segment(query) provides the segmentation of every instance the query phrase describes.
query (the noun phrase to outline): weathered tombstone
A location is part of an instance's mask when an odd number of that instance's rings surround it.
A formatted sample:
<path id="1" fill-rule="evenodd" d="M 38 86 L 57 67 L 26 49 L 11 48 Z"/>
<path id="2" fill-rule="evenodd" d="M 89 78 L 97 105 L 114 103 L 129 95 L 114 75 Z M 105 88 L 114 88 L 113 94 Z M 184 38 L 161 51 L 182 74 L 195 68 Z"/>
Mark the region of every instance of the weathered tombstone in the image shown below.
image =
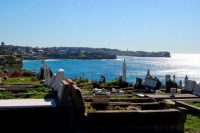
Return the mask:
<path id="1" fill-rule="evenodd" d="M 85 107 L 83 98 L 79 88 L 75 85 L 70 86 L 72 87 L 71 90 L 72 91 L 71 96 L 73 105 L 76 112 L 77 113 L 80 115 L 83 115 L 85 112 Z"/>
<path id="2" fill-rule="evenodd" d="M 196 84 L 194 90 L 193 91 L 193 95 L 195 95 L 200 96 L 200 84 Z"/>
<path id="3" fill-rule="evenodd" d="M 156 92 L 154 91 L 159 89 L 157 87 L 156 89 L 158 82 L 159 81 L 151 79 L 147 79 L 144 83 L 145 89 L 146 91 L 151 92 Z"/>
<path id="4" fill-rule="evenodd" d="M 176 94 L 177 90 L 176 88 L 171 88 L 170 91 L 171 95 L 170 93 L 170 97 L 175 97 L 175 92 Z"/>
<path id="5" fill-rule="evenodd" d="M 94 95 L 93 100 L 93 102 L 91 103 L 96 104 L 104 104 L 108 105 L 109 101 L 109 96 L 107 95 Z"/>
<path id="6" fill-rule="evenodd" d="M 50 80 L 50 82 L 49 86 L 53 88 L 56 78 L 56 73 L 54 73 Z"/>
<path id="7" fill-rule="evenodd" d="M 67 82 L 63 80 L 64 81 L 61 81 L 58 91 L 57 95 L 58 99 L 60 105 L 64 105 L 69 104 L 69 86 Z"/>
<path id="8" fill-rule="evenodd" d="M 196 82 L 197 81 L 190 80 L 186 80 L 186 83 L 184 89 L 186 91 L 192 93 L 194 88 L 195 88 Z"/>
<path id="9" fill-rule="evenodd" d="M 45 65 L 44 70 L 44 81 L 45 85 L 50 85 L 51 76 L 50 75 L 50 70 L 49 66 Z"/>

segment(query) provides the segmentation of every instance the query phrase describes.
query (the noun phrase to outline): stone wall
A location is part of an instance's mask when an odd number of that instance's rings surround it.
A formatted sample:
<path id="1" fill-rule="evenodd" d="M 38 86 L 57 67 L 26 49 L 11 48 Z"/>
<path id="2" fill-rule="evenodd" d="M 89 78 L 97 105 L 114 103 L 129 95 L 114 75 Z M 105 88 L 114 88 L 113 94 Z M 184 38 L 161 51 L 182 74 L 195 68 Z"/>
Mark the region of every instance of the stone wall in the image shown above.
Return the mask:
<path id="1" fill-rule="evenodd" d="M 184 133 L 184 123 L 186 120 L 186 110 L 184 109 L 177 110 L 175 109 L 171 109 L 169 110 L 157 110 L 137 111 L 97 111 L 88 113 L 87 117 L 89 133 L 94 133 L 92 132 L 99 133 L 117 133 L 115 132 L 128 133 L 132 132 L 141 133 L 147 133 L 151 132 L 156 133 Z"/>

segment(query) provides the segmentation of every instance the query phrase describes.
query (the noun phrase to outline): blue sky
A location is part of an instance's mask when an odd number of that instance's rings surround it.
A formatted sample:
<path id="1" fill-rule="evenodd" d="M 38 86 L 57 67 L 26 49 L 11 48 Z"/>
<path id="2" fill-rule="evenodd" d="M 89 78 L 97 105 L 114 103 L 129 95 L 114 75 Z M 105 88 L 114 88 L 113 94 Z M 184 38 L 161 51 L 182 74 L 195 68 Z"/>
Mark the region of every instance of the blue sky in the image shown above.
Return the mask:
<path id="1" fill-rule="evenodd" d="M 125 50 L 128 48 L 130 50 L 161 51 L 166 51 L 182 53 L 200 53 L 200 0 L 0 0 L 0 41 L 4 41 L 6 44 L 10 44 L 28 46 L 35 46 L 44 47 L 53 46 L 98 47 L 115 48 Z"/>

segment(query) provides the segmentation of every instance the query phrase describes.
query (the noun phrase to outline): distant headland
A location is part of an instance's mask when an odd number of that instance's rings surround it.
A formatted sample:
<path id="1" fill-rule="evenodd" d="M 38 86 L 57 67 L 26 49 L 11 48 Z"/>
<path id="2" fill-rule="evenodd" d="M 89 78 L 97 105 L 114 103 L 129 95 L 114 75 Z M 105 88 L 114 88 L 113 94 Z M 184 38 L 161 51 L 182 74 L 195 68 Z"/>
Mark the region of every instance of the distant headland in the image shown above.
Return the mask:
<path id="1" fill-rule="evenodd" d="M 98 48 L 78 47 L 48 47 L 42 48 L 26 46 L 21 46 L 7 45 L 6 46 L 4 42 L 1 42 L 0 49 L 0 55 L 7 55 L 15 53 L 15 54 L 19 54 L 21 55 L 23 59 L 30 60 L 35 60 L 43 58 L 46 59 L 116 59 L 118 55 L 119 56 L 126 56 L 145 57 L 171 57 L 169 52 L 163 51 L 165 52 L 155 52 L 135 51 L 124 51 L 116 49 L 102 48 Z"/>

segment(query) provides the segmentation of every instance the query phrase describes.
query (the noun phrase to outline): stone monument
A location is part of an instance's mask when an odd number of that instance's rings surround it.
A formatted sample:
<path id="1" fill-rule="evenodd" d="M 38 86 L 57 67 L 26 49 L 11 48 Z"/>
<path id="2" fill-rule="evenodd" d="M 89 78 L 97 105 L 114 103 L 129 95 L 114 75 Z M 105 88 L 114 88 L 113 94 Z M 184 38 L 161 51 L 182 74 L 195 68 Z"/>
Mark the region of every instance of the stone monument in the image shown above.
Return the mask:
<path id="1" fill-rule="evenodd" d="M 122 74 L 122 81 L 125 82 L 126 82 L 126 65 L 125 58 L 123 64 L 122 72 L 123 76 Z"/>
<path id="2" fill-rule="evenodd" d="M 62 86 L 61 85 L 61 81 L 64 80 L 64 70 L 63 69 L 59 69 L 56 74 L 54 85 L 53 84 L 54 91 L 58 91 L 59 94 L 59 90 Z"/>

